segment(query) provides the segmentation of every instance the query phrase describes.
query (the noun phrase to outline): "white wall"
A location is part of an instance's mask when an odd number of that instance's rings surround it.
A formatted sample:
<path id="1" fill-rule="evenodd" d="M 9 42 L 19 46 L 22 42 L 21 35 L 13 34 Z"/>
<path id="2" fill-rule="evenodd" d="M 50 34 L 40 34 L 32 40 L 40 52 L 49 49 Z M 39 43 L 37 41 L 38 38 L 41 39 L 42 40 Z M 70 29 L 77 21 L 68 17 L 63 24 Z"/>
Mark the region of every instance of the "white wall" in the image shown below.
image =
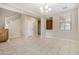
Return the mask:
<path id="1" fill-rule="evenodd" d="M 77 17 L 78 19 L 78 14 L 79 10 L 75 9 L 74 10 L 66 11 L 68 12 L 63 12 L 58 14 L 52 15 L 53 17 L 53 22 L 54 22 L 53 26 L 53 30 L 46 30 L 46 21 L 44 17 L 41 17 L 41 36 L 44 37 L 44 36 L 50 38 L 54 37 L 58 38 L 56 37 L 61 38 L 65 38 L 66 40 L 66 38 L 70 39 L 71 37 L 71 39 L 76 37 L 78 32 L 78 21 Z M 21 15 L 17 13 L 10 11 L 2 9 L 0 9 L 1 14 L 0 15 L 1 15 L 0 18 L 0 22 L 1 26 L 4 26 L 5 24 L 5 16 L 7 18 L 8 17 L 15 16 L 12 18 L 10 18 L 10 20 L 14 20 L 9 24 L 9 30 L 10 38 L 16 37 L 20 37 L 22 35 L 27 37 L 30 36 L 37 36 L 37 30 L 38 32 L 37 27 L 37 19 L 36 18 L 24 15 Z M 59 26 L 60 17 L 59 16 L 63 15 L 67 15 L 70 14 L 71 15 L 72 23 L 72 30 L 69 32 L 64 32 L 60 31 Z M 15 17 L 16 14 L 18 17 Z"/>
<path id="2" fill-rule="evenodd" d="M 22 35 L 26 37 L 33 36 L 37 36 L 37 19 L 29 16 L 23 15 L 22 16 L 21 20 L 22 18 L 22 26 L 21 24 L 22 28 Z"/>
<path id="3" fill-rule="evenodd" d="M 3 28 L 4 26 L 4 22 L 5 22 L 3 14 L 2 8 L 0 8 L 0 28 Z"/>
<path id="4" fill-rule="evenodd" d="M 32 36 L 37 36 L 37 19 L 30 16 L 28 16 L 16 13 L 7 11 L 6 13 L 10 14 L 6 16 L 7 21 L 9 22 L 8 26 L 9 30 L 9 38 L 14 38 L 23 36 L 27 37 Z"/>
<path id="5" fill-rule="evenodd" d="M 77 9 L 73 9 L 75 10 L 72 10 L 64 12 L 57 14 L 53 15 L 53 24 L 54 22 L 53 26 L 53 30 L 46 30 L 46 24 L 47 23 L 41 25 L 45 25 L 44 27 L 45 29 L 45 37 L 50 38 L 54 37 L 55 38 L 60 38 L 71 39 L 75 39 L 77 35 L 78 30 L 77 25 L 78 27 L 78 13 Z M 72 28 L 70 32 L 64 31 L 64 32 L 60 30 L 59 26 L 60 16 L 63 15 L 69 15 L 70 13 L 71 17 L 72 23 Z M 43 22 L 43 23 L 47 21 L 46 20 L 44 21 Z M 43 33 L 43 30 L 42 31 Z"/>
<path id="6" fill-rule="evenodd" d="M 5 27 L 5 24 L 8 25 L 6 28 L 8 27 L 9 33 L 9 38 L 13 38 L 20 37 L 23 35 L 27 37 L 30 36 L 37 36 L 37 19 L 33 17 L 24 15 L 11 11 L 3 9 L 0 9 L 1 14 L 0 15 L 0 24 L 1 26 L 0 27 Z"/>
<path id="7" fill-rule="evenodd" d="M 19 17 L 14 19 L 10 18 L 11 21 L 10 22 L 8 25 L 9 33 L 9 38 L 14 38 L 21 37 L 21 22 L 20 15 Z M 8 18 L 8 20 L 9 20 L 9 19 Z"/>
<path id="8" fill-rule="evenodd" d="M 20 14 L 15 12 L 4 9 L 0 9 L 0 13 L 1 11 L 0 16 L 0 27 L 5 27 L 5 23 L 7 23 L 8 25 L 9 34 L 9 38 L 11 38 L 20 37 L 21 35 L 21 29 L 20 24 L 21 26 L 21 20 L 20 22 L 21 18 L 20 20 Z M 6 21 L 7 22 L 5 22 L 5 21 Z"/>
<path id="9" fill-rule="evenodd" d="M 78 9 L 78 40 L 79 38 L 79 7 Z"/>
<path id="10" fill-rule="evenodd" d="M 5 25 L 5 17 L 14 16 L 12 15 L 20 14 L 12 11 L 11 11 L 1 8 L 0 9 L 0 27 L 4 27 Z"/>

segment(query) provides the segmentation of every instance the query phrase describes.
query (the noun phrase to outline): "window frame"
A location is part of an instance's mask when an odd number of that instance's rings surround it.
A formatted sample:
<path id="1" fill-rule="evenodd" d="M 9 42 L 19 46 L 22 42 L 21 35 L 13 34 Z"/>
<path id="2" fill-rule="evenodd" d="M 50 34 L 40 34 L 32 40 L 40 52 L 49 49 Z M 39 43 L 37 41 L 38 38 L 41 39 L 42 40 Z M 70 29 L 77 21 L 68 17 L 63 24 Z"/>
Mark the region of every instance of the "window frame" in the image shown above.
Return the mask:
<path id="1" fill-rule="evenodd" d="M 63 17 L 63 15 L 61 19 L 60 17 L 59 27 L 61 31 L 66 31 L 70 32 L 72 29 L 72 22 L 71 15 L 70 15 Z M 69 23 L 70 25 L 70 29 L 68 31 L 66 28 L 66 23 Z M 64 24 L 64 29 L 61 29 L 62 23 Z M 66 21 L 67 17 L 71 18 L 70 19 L 70 21 Z M 62 20 L 63 19 L 65 20 Z"/>

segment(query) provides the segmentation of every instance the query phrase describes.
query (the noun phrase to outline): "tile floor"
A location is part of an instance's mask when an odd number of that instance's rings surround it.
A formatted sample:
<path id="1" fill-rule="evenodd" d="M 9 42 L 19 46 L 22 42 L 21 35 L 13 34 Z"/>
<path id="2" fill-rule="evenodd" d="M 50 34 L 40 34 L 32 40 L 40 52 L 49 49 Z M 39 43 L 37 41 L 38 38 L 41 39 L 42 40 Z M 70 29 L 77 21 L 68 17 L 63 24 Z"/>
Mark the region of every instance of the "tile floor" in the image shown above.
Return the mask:
<path id="1" fill-rule="evenodd" d="M 0 43 L 0 54 L 3 55 L 73 55 L 71 54 L 75 55 L 73 54 L 79 54 L 79 45 L 78 41 L 74 40 L 62 39 L 51 38 L 53 39 L 41 38 L 36 37 L 22 38 L 23 37 L 19 38 L 10 39 L 6 42 L 2 43 Z"/>

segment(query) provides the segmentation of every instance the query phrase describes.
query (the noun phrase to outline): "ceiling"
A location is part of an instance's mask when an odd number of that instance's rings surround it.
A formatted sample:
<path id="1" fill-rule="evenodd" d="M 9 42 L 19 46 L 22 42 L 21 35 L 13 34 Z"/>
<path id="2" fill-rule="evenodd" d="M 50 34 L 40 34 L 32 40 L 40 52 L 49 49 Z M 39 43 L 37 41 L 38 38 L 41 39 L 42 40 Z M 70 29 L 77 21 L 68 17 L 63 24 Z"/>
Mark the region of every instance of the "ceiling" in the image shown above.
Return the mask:
<path id="1" fill-rule="evenodd" d="M 3 8 L 10 10 L 16 11 L 17 12 L 26 14 L 31 16 L 38 17 L 42 15 L 40 11 L 40 6 L 41 6 L 45 5 L 41 3 L 0 3 L 0 7 Z M 78 4 L 76 3 L 46 3 L 46 5 L 48 5 L 51 9 L 52 7 L 51 13 L 50 11 L 49 15 L 53 15 L 53 14 L 61 12 L 70 10 L 78 7 Z"/>

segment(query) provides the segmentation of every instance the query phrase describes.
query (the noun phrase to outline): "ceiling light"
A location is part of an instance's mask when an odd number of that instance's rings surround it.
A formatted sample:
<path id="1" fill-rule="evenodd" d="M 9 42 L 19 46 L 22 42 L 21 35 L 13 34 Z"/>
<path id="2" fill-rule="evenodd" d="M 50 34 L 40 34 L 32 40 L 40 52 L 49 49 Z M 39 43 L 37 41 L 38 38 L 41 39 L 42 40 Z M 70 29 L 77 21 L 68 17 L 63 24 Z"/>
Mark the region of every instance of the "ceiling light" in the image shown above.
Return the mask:
<path id="1" fill-rule="evenodd" d="M 51 11 L 53 9 L 49 8 L 48 10 Z"/>
<path id="2" fill-rule="evenodd" d="M 52 9 L 48 7 L 50 6 L 47 5 L 43 5 L 45 6 L 41 6 L 40 9 L 41 13 L 45 14 L 49 13 Z"/>
<path id="3" fill-rule="evenodd" d="M 43 10 L 43 7 L 40 7 L 40 10 Z"/>
<path id="4" fill-rule="evenodd" d="M 48 5 L 45 5 L 45 9 L 48 9 Z"/>

